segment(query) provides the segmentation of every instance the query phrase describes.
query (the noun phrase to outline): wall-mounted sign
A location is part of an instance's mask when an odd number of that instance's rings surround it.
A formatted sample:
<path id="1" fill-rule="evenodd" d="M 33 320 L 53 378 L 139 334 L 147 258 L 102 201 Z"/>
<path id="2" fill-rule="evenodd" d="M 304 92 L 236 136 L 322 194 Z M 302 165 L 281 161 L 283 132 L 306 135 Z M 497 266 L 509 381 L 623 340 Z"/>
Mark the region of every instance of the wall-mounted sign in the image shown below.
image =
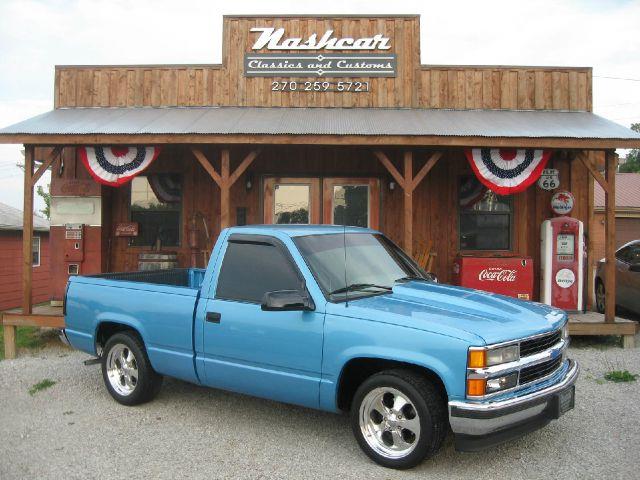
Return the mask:
<path id="1" fill-rule="evenodd" d="M 560 183 L 559 178 L 559 169 L 543 169 L 542 173 L 537 183 L 539 187 L 545 190 L 553 190 L 559 187 Z"/>
<path id="2" fill-rule="evenodd" d="M 139 224 L 136 222 L 122 222 L 116 224 L 115 229 L 115 237 L 137 237 L 139 233 Z"/>
<path id="3" fill-rule="evenodd" d="M 552 196 L 551 201 L 551 208 L 553 212 L 559 215 L 566 215 L 570 213 L 573 208 L 574 204 L 574 196 L 568 191 L 558 191 Z"/>
<path id="4" fill-rule="evenodd" d="M 251 28 L 251 32 L 261 32 L 260 36 L 252 46 L 252 50 L 276 50 L 295 51 L 299 53 L 246 53 L 244 59 L 245 76 L 282 77 L 395 77 L 397 72 L 397 58 L 395 54 L 385 53 L 304 53 L 304 51 L 330 50 L 385 51 L 390 49 L 389 39 L 381 34 L 377 34 L 371 37 L 352 38 L 348 37 L 333 37 L 333 30 L 328 30 L 320 37 L 315 33 L 309 36 L 306 40 L 300 37 L 284 37 L 285 33 L 284 29 L 264 28 Z M 331 84 L 324 88 L 306 91 L 350 91 L 348 90 L 339 90 L 337 85 Z M 272 90 L 293 90 L 288 88 Z M 295 90 L 305 91 L 304 87 Z"/>

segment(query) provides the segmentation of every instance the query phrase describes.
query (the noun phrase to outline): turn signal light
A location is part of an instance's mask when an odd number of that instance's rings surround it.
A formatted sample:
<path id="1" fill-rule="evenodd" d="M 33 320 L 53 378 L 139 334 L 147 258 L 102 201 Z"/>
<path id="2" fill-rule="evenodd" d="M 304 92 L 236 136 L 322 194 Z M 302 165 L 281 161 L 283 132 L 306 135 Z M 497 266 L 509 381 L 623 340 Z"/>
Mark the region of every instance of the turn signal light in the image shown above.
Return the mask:
<path id="1" fill-rule="evenodd" d="M 467 379 L 467 396 L 484 396 L 486 391 L 486 379 Z"/>
<path id="2" fill-rule="evenodd" d="M 468 368 L 484 368 L 486 365 L 486 350 L 469 350 L 468 355 Z"/>

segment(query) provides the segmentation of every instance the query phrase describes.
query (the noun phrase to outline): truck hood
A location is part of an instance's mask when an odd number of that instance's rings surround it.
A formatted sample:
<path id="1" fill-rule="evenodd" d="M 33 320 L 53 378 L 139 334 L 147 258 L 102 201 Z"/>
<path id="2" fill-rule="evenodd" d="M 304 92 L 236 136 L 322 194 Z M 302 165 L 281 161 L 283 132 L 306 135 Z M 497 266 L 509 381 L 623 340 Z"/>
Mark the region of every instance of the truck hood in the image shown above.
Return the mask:
<path id="1" fill-rule="evenodd" d="M 342 311 L 333 313 L 375 321 L 398 324 L 398 325 L 466 339 L 477 342 L 478 338 L 488 344 L 503 342 L 550 331 L 560 328 L 566 320 L 566 314 L 562 311 L 540 303 L 520 300 L 505 296 L 477 290 L 422 281 L 412 281 L 395 285 L 390 293 L 349 301 L 348 307 L 343 304 L 333 304 L 334 307 L 341 307 Z"/>

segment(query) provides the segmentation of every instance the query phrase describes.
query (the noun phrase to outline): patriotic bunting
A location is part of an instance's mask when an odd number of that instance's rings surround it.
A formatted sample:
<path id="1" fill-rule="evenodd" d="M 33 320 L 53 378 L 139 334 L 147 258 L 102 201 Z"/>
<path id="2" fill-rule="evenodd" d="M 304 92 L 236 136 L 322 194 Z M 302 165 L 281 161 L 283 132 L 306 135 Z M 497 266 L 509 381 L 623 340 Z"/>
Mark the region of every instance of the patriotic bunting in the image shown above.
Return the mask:
<path id="1" fill-rule="evenodd" d="M 465 154 L 477 178 L 489 189 L 500 195 L 506 195 L 521 192 L 538 180 L 551 154 L 551 150 L 519 149 L 502 149 L 478 148 L 476 149 L 466 149 Z"/>
<path id="2" fill-rule="evenodd" d="M 158 156 L 160 152 L 160 147 L 150 146 L 137 146 L 133 147 L 121 146 L 114 146 L 108 147 L 96 146 L 94 147 L 80 147 L 79 151 L 81 160 L 93 178 L 100 183 L 112 186 L 120 186 L 125 184 L 148 167 Z"/>

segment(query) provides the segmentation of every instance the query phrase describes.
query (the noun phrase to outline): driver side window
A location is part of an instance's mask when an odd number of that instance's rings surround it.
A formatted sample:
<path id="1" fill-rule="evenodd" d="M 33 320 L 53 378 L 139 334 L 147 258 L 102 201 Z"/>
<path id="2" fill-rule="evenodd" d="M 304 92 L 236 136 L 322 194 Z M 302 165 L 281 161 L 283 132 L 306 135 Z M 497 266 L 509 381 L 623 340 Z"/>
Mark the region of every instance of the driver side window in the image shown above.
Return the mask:
<path id="1" fill-rule="evenodd" d="M 269 243 L 232 241 L 228 244 L 220 273 L 216 291 L 216 298 L 261 304 L 265 292 L 280 290 L 300 290 L 302 282 L 290 259 L 277 247 Z"/>

